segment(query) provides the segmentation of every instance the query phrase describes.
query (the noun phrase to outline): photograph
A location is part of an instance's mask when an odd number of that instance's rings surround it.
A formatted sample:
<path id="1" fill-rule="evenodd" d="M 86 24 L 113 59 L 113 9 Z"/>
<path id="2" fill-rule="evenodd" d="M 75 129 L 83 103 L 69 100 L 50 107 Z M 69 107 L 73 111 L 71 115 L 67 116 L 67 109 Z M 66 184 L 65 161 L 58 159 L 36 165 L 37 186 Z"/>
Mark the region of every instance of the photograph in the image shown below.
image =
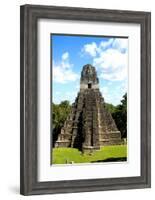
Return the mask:
<path id="1" fill-rule="evenodd" d="M 100 191 L 151 188 L 151 182 L 151 12 L 128 10 L 93 8 L 38 5 L 21 5 L 20 10 L 20 124 L 20 195 L 32 195 Z"/>
<path id="2" fill-rule="evenodd" d="M 75 165 L 84 163 L 88 163 L 127 162 L 128 160 L 128 147 L 127 120 L 128 74 L 128 37 L 119 36 L 81 35 L 51 33 L 50 37 L 51 57 L 51 154 L 51 165 L 59 164 L 70 165 L 70 164 Z"/>

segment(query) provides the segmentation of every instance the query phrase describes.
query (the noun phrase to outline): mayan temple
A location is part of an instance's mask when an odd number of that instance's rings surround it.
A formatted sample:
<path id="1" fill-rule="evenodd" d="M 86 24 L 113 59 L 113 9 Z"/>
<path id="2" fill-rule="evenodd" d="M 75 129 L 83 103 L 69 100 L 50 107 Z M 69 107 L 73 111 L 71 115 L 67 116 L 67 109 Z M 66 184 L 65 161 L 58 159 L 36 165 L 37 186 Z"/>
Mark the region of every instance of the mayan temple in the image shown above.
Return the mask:
<path id="1" fill-rule="evenodd" d="M 99 80 L 95 69 L 92 65 L 88 64 L 83 67 L 81 74 L 80 85 L 80 90 L 75 101 L 72 105 L 71 113 L 68 117 L 63 126 L 56 142 L 55 143 L 55 147 L 70 147 L 77 148 L 83 152 L 87 152 L 100 149 L 101 146 L 110 145 L 117 145 L 121 144 L 121 134 L 118 130 L 114 121 L 111 115 L 105 107 L 105 103 L 101 93 L 99 89 Z"/>

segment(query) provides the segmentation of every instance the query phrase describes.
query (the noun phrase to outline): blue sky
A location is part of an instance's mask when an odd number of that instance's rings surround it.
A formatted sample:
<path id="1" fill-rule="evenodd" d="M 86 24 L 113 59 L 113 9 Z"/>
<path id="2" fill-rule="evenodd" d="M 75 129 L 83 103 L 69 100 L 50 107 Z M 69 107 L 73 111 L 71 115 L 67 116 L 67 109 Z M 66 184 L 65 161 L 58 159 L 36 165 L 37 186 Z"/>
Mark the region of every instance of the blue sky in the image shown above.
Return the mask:
<path id="1" fill-rule="evenodd" d="M 128 57 L 128 38 L 99 37 L 89 36 L 83 36 L 51 35 L 51 44 L 52 52 L 51 50 L 52 66 L 52 74 L 53 78 L 52 87 L 52 101 L 55 103 L 59 103 L 64 100 L 68 100 L 73 103 L 76 97 L 79 90 L 80 80 L 80 75 L 83 65 L 87 64 L 91 64 L 96 67 L 97 72 L 99 80 L 100 90 L 106 102 L 114 105 L 118 105 L 123 96 L 127 90 L 127 79 Z"/>

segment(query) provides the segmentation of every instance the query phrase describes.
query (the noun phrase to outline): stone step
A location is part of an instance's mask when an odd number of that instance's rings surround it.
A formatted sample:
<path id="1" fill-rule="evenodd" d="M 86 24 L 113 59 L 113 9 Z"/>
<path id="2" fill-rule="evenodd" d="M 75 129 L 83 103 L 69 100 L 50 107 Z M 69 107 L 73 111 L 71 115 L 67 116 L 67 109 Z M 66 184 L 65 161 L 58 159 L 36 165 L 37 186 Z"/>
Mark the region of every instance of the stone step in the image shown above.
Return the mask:
<path id="1" fill-rule="evenodd" d="M 82 88 L 78 94 L 74 104 L 72 104 L 72 110 L 64 125 L 62 129 L 62 133 L 59 135 L 58 140 L 56 143 L 56 146 L 65 147 L 77 144 L 82 146 L 82 145 L 86 144 L 86 150 L 91 150 L 91 149 L 99 148 L 99 146 L 105 145 L 116 144 L 120 144 L 121 142 L 121 135 L 119 131 L 118 132 L 112 131 L 110 130 L 117 130 L 117 129 L 113 120 L 111 116 L 104 107 L 104 99 L 102 96 L 101 92 L 97 89 L 95 90 L 90 88 L 88 89 L 84 89 Z M 87 79 L 92 81 L 92 73 L 90 77 L 84 77 L 84 74 L 81 80 Z M 81 141 L 80 135 L 85 133 L 86 139 L 85 137 L 85 141 Z M 94 80 L 96 80 L 96 75 L 93 76 Z M 88 144 L 94 145 L 93 146 L 93 148 L 92 147 L 87 145 Z M 80 128 L 80 131 L 78 132 L 78 128 Z M 80 123 L 80 127 L 78 127 L 79 125 Z"/>

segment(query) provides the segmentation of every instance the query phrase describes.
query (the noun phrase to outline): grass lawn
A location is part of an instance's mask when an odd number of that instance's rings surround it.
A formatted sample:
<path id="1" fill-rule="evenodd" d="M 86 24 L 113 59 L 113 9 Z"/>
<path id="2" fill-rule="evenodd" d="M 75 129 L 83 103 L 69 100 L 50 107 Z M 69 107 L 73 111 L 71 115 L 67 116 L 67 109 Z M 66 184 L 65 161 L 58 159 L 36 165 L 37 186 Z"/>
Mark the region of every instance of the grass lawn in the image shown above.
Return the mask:
<path id="1" fill-rule="evenodd" d="M 114 146 L 105 146 L 100 148 L 102 149 L 93 152 L 92 154 L 82 154 L 78 149 L 72 148 L 54 148 L 51 157 L 53 154 L 52 163 L 53 164 L 58 164 L 77 163 L 88 163 L 99 162 L 122 161 L 126 161 L 127 153 L 127 146 L 125 145 L 116 145 Z"/>

